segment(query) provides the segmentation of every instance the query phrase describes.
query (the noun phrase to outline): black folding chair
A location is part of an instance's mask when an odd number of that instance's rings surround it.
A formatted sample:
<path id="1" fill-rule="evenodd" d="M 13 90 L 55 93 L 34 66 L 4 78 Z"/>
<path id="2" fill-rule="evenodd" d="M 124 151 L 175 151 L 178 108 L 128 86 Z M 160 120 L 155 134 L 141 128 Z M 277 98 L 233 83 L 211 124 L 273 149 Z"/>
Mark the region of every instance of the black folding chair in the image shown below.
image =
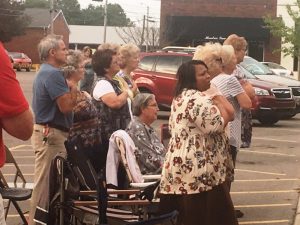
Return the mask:
<path id="1" fill-rule="evenodd" d="M 139 196 L 142 191 L 133 189 L 123 190 L 107 190 L 105 179 L 101 174 L 96 174 L 90 162 L 83 151 L 81 151 L 79 147 L 72 143 L 66 141 L 65 146 L 67 151 L 68 159 L 77 177 L 83 191 L 80 191 L 80 195 L 88 197 L 88 199 L 84 198 L 74 199 L 73 200 L 61 198 L 61 204 L 67 207 L 62 207 L 61 216 L 65 216 L 63 211 L 70 213 L 77 218 L 83 218 L 83 213 L 91 213 L 98 216 L 99 224 L 106 224 L 108 220 L 110 224 L 125 224 L 129 221 L 135 221 L 142 220 L 146 223 L 145 211 L 142 210 L 144 209 L 152 203 L 148 200 L 136 199 L 116 199 L 108 196 L 108 194 L 125 194 Z M 170 221 L 175 217 L 174 213 L 169 215 L 163 215 L 157 218 L 153 218 L 149 219 L 149 224 L 159 224 L 156 222 Z M 137 207 L 137 209 L 133 211 L 141 213 L 137 216 L 127 210 L 122 210 L 119 206 L 127 207 L 127 209 L 133 209 L 130 207 Z M 61 185 L 61 190 L 64 191 L 68 188 Z M 63 166 L 61 162 L 61 170 L 63 171 Z M 65 180 L 62 176 L 61 180 Z M 64 181 L 62 185 L 66 185 Z M 64 224 L 62 220 L 60 224 Z M 111 207 L 118 207 L 116 208 L 109 208 Z M 60 174 L 63 176 L 63 172 Z"/>
<path id="2" fill-rule="evenodd" d="M 10 207 L 11 203 L 12 203 L 20 216 L 24 224 L 26 225 L 28 224 L 23 212 L 22 211 L 18 203 L 20 201 L 22 201 L 27 200 L 31 198 L 32 190 L 33 189 L 24 188 L 26 183 L 26 181 L 17 163 L 14 158 L 9 149 L 5 145 L 6 155 L 6 163 L 10 163 L 14 164 L 16 171 L 16 173 L 14 179 L 14 187 L 9 187 L 8 183 L 4 177 L 4 176 L 0 170 L 0 191 L 3 199 L 9 200 L 5 208 L 5 218 L 6 220 Z M 16 183 L 18 178 L 20 178 L 23 182 L 23 188 L 18 188 Z"/>

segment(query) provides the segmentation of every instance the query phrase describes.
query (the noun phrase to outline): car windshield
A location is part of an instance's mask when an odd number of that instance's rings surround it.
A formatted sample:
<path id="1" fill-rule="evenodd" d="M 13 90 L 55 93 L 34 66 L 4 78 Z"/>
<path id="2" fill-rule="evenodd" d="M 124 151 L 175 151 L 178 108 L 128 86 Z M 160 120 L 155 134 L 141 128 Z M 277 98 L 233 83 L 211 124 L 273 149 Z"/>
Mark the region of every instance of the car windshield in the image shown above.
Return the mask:
<path id="1" fill-rule="evenodd" d="M 247 80 L 248 79 L 257 79 L 254 75 L 245 69 L 244 67 L 240 66 L 239 69 L 240 67 L 243 72 Z"/>
<path id="2" fill-rule="evenodd" d="M 10 52 L 9 55 L 13 58 L 23 58 L 24 57 L 22 53 L 12 52 Z"/>
<path id="3" fill-rule="evenodd" d="M 274 63 L 267 63 L 267 66 L 272 69 L 282 69 L 286 70 L 287 69 L 278 64 Z"/>
<path id="4" fill-rule="evenodd" d="M 251 73 L 251 74 L 256 75 L 273 75 L 274 73 L 265 65 L 250 57 L 245 57 L 243 63 L 242 61 L 241 66 Z"/>

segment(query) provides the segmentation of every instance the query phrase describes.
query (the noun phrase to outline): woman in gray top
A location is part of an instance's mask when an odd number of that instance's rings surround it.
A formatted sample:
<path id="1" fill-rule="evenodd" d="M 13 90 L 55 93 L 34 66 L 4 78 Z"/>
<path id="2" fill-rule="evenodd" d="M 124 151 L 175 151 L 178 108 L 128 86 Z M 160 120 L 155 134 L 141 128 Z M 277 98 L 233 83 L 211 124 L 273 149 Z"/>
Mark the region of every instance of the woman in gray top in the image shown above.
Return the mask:
<path id="1" fill-rule="evenodd" d="M 134 98 L 133 103 L 133 113 L 134 117 L 128 126 L 126 130 L 134 142 L 137 149 L 135 153 L 138 164 L 143 175 L 144 174 L 156 174 L 161 172 L 162 166 L 164 159 L 166 151 L 163 145 L 160 141 L 155 131 L 150 125 L 157 119 L 158 106 L 153 94 L 144 93 L 140 93 Z"/>

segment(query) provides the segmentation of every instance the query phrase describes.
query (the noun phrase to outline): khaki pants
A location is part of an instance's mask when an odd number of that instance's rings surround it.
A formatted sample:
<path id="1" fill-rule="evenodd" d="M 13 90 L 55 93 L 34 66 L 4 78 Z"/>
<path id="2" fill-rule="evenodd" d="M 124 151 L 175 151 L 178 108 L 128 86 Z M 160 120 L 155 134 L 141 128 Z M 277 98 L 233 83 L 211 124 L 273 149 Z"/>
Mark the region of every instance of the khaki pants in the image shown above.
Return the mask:
<path id="1" fill-rule="evenodd" d="M 51 163 L 54 158 L 57 154 L 61 154 L 64 158 L 66 155 L 66 151 L 64 145 L 64 141 L 66 140 L 68 133 L 59 130 L 54 128 L 50 128 L 46 143 L 43 143 L 44 136 L 43 131 L 44 126 L 36 124 L 34 126 L 34 132 L 31 139 L 34 151 L 35 151 L 35 159 L 34 182 L 34 186 L 31 201 L 29 217 L 29 224 L 34 225 L 35 223 L 33 220 L 35 213 L 36 207 L 39 206 L 45 209 L 47 209 L 49 205 L 49 181 L 51 184 L 51 180 L 49 180 L 49 176 Z"/>

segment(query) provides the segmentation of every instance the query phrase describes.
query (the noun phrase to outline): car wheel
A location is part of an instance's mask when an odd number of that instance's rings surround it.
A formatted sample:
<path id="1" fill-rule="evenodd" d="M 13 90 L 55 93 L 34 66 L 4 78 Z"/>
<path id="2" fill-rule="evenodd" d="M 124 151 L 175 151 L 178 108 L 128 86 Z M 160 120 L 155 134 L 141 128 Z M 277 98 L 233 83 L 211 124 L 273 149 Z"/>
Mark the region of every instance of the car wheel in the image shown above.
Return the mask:
<path id="1" fill-rule="evenodd" d="M 21 71 L 21 68 L 18 68 L 15 70 L 20 71 Z"/>
<path id="2" fill-rule="evenodd" d="M 30 67 L 29 67 L 25 69 L 27 70 L 25 71 L 30 72 Z"/>
<path id="3" fill-rule="evenodd" d="M 259 118 L 258 119 L 258 120 L 261 124 L 266 125 L 273 125 L 279 121 L 279 118 L 275 117 L 261 117 Z"/>

